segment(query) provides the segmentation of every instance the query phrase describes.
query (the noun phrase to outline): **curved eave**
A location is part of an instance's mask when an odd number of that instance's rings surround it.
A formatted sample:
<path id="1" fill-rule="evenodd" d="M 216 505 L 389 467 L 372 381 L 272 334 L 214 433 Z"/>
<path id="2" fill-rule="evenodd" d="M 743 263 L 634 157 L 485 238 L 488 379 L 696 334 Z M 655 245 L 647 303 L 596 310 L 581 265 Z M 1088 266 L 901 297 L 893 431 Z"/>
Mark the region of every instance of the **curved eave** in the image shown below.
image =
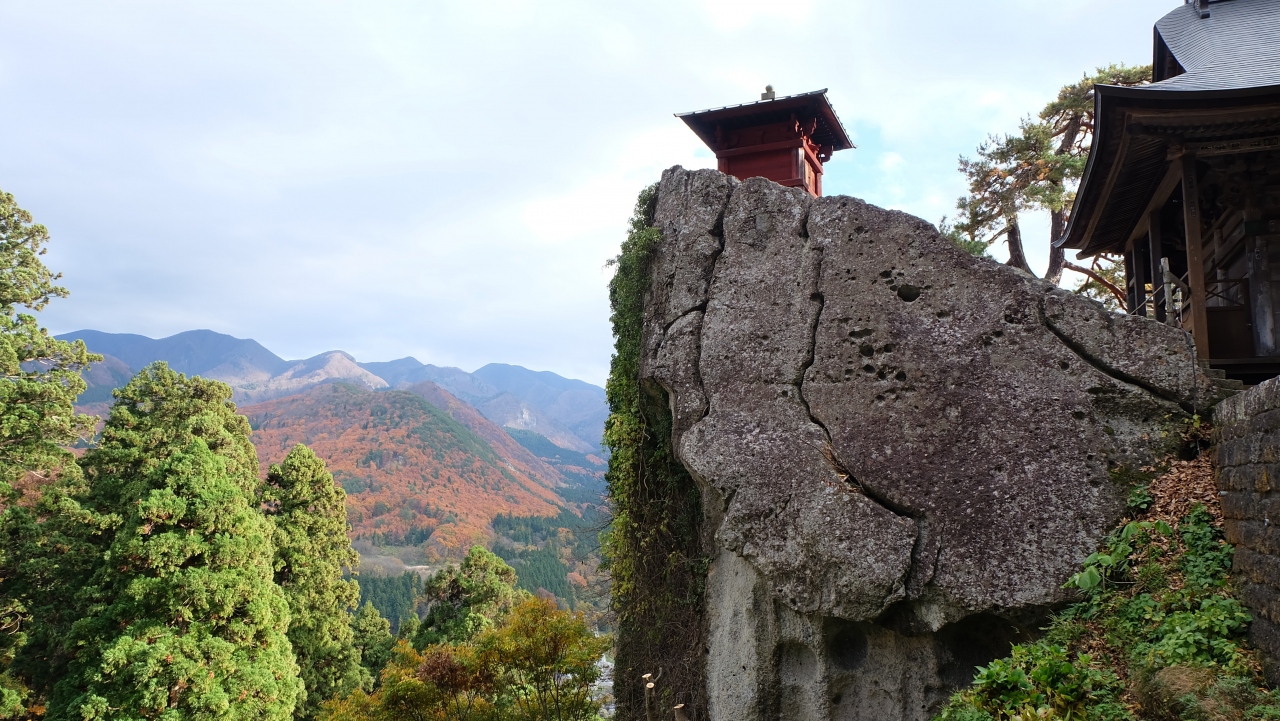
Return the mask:
<path id="1" fill-rule="evenodd" d="M 1162 149 L 1157 163 L 1153 139 L 1130 135 L 1124 118 L 1130 110 L 1167 111 L 1244 107 L 1269 96 L 1280 102 L 1280 85 L 1240 88 L 1221 88 L 1201 90 L 1176 90 L 1159 86 L 1125 87 L 1095 85 L 1095 133 L 1093 144 L 1072 210 L 1067 230 L 1055 246 L 1080 250 L 1083 257 L 1105 251 L 1115 244 L 1115 240 L 1094 238 L 1095 231 L 1107 213 L 1131 214 L 1138 203 L 1145 208 L 1145 200 L 1133 193 L 1152 192 L 1167 168 Z M 1135 216 L 1109 218 L 1110 224 L 1121 223 L 1130 231 L 1142 220 Z M 1119 198 L 1114 195 L 1116 187 L 1127 189 L 1131 197 Z M 1127 183 L 1120 183 L 1120 176 L 1127 173 L 1132 176 Z M 1111 207 L 1120 204 L 1127 207 Z"/>

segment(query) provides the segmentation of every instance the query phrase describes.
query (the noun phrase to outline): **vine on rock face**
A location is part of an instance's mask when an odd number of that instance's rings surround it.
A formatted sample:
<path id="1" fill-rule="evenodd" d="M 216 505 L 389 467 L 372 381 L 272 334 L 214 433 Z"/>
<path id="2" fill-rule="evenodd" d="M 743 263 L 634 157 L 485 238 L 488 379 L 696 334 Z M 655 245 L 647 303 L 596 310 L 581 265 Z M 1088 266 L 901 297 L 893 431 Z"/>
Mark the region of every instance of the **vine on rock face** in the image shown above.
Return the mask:
<path id="1" fill-rule="evenodd" d="M 606 479 L 614 518 L 602 538 L 606 566 L 612 578 L 612 603 L 618 621 L 614 689 L 619 720 L 646 718 L 645 673 L 659 677 L 659 686 L 651 691 L 654 710 L 665 716 L 673 705 L 683 702 L 690 719 L 706 718 L 703 624 L 703 597 L 708 561 L 703 551 L 701 498 L 696 484 L 674 455 L 671 439 L 672 421 L 666 392 L 656 384 L 640 381 L 640 366 L 645 298 L 650 282 L 650 261 L 661 240 L 661 231 L 652 225 L 658 190 L 656 184 L 641 191 L 621 253 L 611 262 L 616 272 L 610 284 L 611 318 L 616 345 L 606 389 L 611 413 L 604 433 L 611 454 Z"/>

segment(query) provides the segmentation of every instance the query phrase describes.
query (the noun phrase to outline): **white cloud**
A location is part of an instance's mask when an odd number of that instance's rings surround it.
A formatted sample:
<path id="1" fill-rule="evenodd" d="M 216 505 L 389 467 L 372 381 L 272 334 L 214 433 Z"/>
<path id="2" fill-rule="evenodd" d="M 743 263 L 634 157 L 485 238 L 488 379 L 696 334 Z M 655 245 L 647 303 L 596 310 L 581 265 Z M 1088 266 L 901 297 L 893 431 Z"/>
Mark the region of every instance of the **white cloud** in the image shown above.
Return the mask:
<path id="1" fill-rule="evenodd" d="M 881 170 L 887 173 L 893 172 L 899 169 L 903 164 L 905 160 L 901 154 L 890 151 L 881 154 L 878 165 Z"/>
<path id="2" fill-rule="evenodd" d="M 604 262 L 616 253 L 637 192 L 670 166 L 714 167 L 715 159 L 672 113 L 755 100 L 767 82 L 784 94 L 825 87 L 860 149 L 840 153 L 829 166 L 824 187 L 937 220 L 965 189 L 955 161 L 990 133 L 1006 132 L 1084 70 L 1114 61 L 1146 62 L 1152 24 L 1173 0 L 1084 1 L 1068 8 L 1022 0 L 997 0 L 982 7 L 940 0 L 911 5 L 838 1 L 661 0 L 643 5 L 515 0 L 457 3 L 384 2 L 174 3 L 146 0 L 123 4 L 73 1 L 0 5 L 0 24 L 11 30 L 0 50 L 0 91 L 23 109 L 0 116 L 6 147 L 0 183 L 54 233 L 48 263 L 64 272 L 73 297 L 52 305 L 43 317 L 58 332 L 86 327 L 161 335 L 201 326 L 256 339 L 285 356 L 301 357 L 338 347 L 372 361 L 405 356 L 472 367 L 503 360 L 602 382 L 611 353 Z M 1046 53 L 1035 30 L 1051 24 L 1079 41 Z M 1029 252 L 1039 253 L 1038 226 L 1028 229 Z"/>
<path id="3" fill-rule="evenodd" d="M 783 3 L 776 0 L 701 0 L 705 16 L 712 26 L 721 30 L 736 31 L 758 23 L 782 23 L 799 27 L 806 25 L 812 16 L 814 4 L 811 0 L 789 0 Z"/>

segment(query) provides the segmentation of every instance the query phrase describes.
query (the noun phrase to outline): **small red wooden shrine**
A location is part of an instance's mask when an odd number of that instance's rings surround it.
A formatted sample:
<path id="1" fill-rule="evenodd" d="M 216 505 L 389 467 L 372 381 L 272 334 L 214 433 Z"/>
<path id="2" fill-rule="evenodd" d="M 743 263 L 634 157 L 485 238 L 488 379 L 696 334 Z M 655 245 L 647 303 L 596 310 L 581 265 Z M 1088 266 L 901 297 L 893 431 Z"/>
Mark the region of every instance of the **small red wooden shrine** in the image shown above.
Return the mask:
<path id="1" fill-rule="evenodd" d="M 826 89 L 778 98 L 769 85 L 759 101 L 734 106 L 677 114 L 716 154 L 720 171 L 741 179 L 760 176 L 786 186 L 803 188 L 816 197 L 822 194 L 823 165 L 837 151 L 854 147 L 826 95 Z"/>

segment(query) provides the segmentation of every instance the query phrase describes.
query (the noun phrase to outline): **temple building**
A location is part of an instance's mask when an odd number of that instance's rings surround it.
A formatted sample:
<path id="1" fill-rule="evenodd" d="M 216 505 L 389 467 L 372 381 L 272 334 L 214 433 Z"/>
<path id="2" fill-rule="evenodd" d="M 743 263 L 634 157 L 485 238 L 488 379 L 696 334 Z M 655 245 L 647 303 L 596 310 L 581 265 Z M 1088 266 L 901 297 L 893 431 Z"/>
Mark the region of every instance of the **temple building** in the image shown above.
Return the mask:
<path id="1" fill-rule="evenodd" d="M 1080 259 L 1101 254 L 1123 255 L 1129 312 L 1180 326 L 1191 332 L 1200 360 L 1232 377 L 1251 384 L 1280 374 L 1280 0 L 1198 0 L 1181 5 L 1155 24 L 1153 83 L 1139 87 L 1096 86 L 1094 143 L 1061 246 L 1078 250 Z"/>
<path id="2" fill-rule="evenodd" d="M 854 147 L 826 95 L 826 89 L 778 98 L 771 86 L 767 86 L 759 101 L 727 107 L 677 114 L 717 156 L 719 171 L 741 179 L 760 176 L 786 186 L 803 188 L 814 196 L 822 195 L 823 166 L 834 152 Z"/>

